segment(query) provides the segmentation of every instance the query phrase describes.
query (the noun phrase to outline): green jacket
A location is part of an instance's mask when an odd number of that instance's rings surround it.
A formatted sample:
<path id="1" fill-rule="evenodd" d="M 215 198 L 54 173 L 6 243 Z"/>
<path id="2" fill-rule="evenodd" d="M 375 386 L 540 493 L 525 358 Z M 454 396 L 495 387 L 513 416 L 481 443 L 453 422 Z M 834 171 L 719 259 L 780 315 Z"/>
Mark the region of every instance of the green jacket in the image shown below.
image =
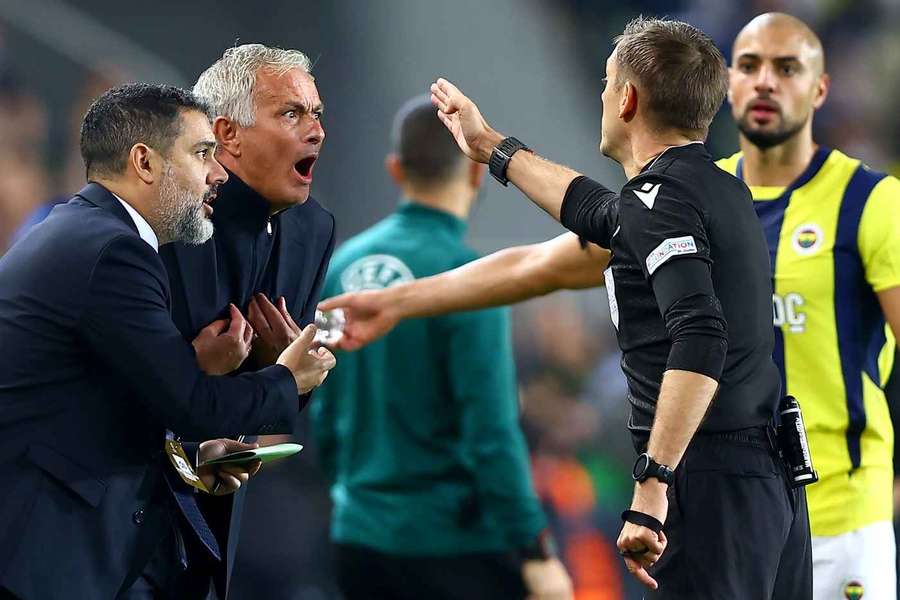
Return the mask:
<path id="1" fill-rule="evenodd" d="M 533 489 L 525 443 L 518 425 L 518 400 L 510 337 L 509 310 L 501 308 L 404 321 L 389 334 L 358 352 L 339 354 L 338 363 L 316 395 L 312 410 L 316 434 L 332 485 L 333 513 L 330 533 L 336 542 L 364 545 L 387 553 L 425 555 L 504 551 L 530 544 L 546 523 Z M 478 256 L 462 242 L 467 224 L 453 215 L 407 201 L 392 215 L 342 245 L 331 260 L 323 297 L 350 291 L 381 288 L 452 269 Z"/>

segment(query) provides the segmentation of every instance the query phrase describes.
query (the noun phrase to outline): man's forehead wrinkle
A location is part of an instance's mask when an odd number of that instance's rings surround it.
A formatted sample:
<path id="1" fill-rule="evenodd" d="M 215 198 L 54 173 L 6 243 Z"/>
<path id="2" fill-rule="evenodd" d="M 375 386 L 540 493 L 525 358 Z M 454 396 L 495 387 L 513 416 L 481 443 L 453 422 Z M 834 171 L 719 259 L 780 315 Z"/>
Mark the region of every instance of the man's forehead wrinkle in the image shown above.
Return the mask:
<path id="1" fill-rule="evenodd" d="M 257 98 L 267 103 L 290 104 L 297 104 L 308 110 L 314 109 L 322 103 L 317 98 L 298 81 L 291 81 L 283 83 L 276 83 L 269 81 L 259 82 L 257 89 Z"/>

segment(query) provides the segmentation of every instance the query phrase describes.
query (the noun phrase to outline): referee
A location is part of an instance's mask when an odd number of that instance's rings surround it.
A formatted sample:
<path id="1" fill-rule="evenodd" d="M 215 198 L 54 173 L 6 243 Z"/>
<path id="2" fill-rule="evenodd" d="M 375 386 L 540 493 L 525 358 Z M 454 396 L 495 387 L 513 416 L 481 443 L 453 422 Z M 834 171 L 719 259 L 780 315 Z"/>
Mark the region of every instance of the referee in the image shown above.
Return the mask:
<path id="1" fill-rule="evenodd" d="M 470 158 L 490 164 L 492 175 L 504 184 L 510 181 L 567 228 L 613 253 L 606 275 L 612 320 L 617 330 L 631 406 L 629 425 L 639 456 L 634 466 L 635 493 L 617 544 L 631 572 L 651 589 L 648 598 L 811 599 L 811 568 L 809 528 L 804 490 L 790 488 L 770 432 L 780 394 L 779 376 L 772 361 L 771 288 L 768 253 L 747 187 L 715 166 L 703 144 L 709 124 L 724 99 L 728 76 L 723 57 L 706 35 L 685 23 L 639 18 L 628 25 L 608 60 L 600 151 L 623 165 L 629 180 L 618 195 L 574 171 L 538 157 L 516 138 L 507 138 L 489 127 L 474 103 L 442 78 L 430 88 L 441 119 Z"/>

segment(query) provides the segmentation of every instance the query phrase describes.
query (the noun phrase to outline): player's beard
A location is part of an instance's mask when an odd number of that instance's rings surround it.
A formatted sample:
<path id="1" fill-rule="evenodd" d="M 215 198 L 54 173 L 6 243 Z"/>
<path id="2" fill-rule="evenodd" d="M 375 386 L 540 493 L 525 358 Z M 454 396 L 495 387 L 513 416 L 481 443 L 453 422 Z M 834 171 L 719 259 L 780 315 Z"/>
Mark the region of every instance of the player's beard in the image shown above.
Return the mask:
<path id="1" fill-rule="evenodd" d="M 215 194 L 215 187 L 209 187 L 203 194 L 202 198 L 198 197 L 198 193 L 185 187 L 179 186 L 174 173 L 174 168 L 167 164 L 164 168 L 164 175 L 160 183 L 159 194 L 159 208 L 158 221 L 161 225 L 162 238 L 171 242 L 178 241 L 193 245 L 198 245 L 204 243 L 212 237 L 214 229 L 213 224 L 205 214 L 202 201 L 207 199 Z"/>
<path id="2" fill-rule="evenodd" d="M 793 137 L 801 131 L 807 120 L 792 122 L 783 117 L 780 126 L 774 130 L 764 131 L 765 130 L 754 129 L 750 122 L 749 108 L 737 123 L 739 130 L 749 142 L 761 150 L 765 150 L 782 144 Z"/>

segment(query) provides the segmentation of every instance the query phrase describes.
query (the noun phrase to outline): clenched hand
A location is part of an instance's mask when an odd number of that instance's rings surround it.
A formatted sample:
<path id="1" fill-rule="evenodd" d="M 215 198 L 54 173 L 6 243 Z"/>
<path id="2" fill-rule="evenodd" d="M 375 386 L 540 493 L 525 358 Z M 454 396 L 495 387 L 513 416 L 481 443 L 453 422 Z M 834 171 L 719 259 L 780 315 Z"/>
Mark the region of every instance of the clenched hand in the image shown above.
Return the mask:
<path id="1" fill-rule="evenodd" d="M 258 337 L 253 343 L 252 352 L 256 365 L 262 367 L 274 364 L 279 355 L 300 335 L 300 328 L 292 318 L 287 308 L 286 301 L 283 296 L 276 299 L 277 306 L 272 304 L 264 294 L 258 293 L 251 298 L 248 308 L 248 319 Z"/>
<path id="2" fill-rule="evenodd" d="M 238 368 L 249 354 L 253 335 L 253 329 L 234 304 L 229 304 L 230 319 L 220 319 L 213 322 L 201 330 L 197 336 L 192 342 L 200 368 L 209 375 L 224 375 Z"/>

